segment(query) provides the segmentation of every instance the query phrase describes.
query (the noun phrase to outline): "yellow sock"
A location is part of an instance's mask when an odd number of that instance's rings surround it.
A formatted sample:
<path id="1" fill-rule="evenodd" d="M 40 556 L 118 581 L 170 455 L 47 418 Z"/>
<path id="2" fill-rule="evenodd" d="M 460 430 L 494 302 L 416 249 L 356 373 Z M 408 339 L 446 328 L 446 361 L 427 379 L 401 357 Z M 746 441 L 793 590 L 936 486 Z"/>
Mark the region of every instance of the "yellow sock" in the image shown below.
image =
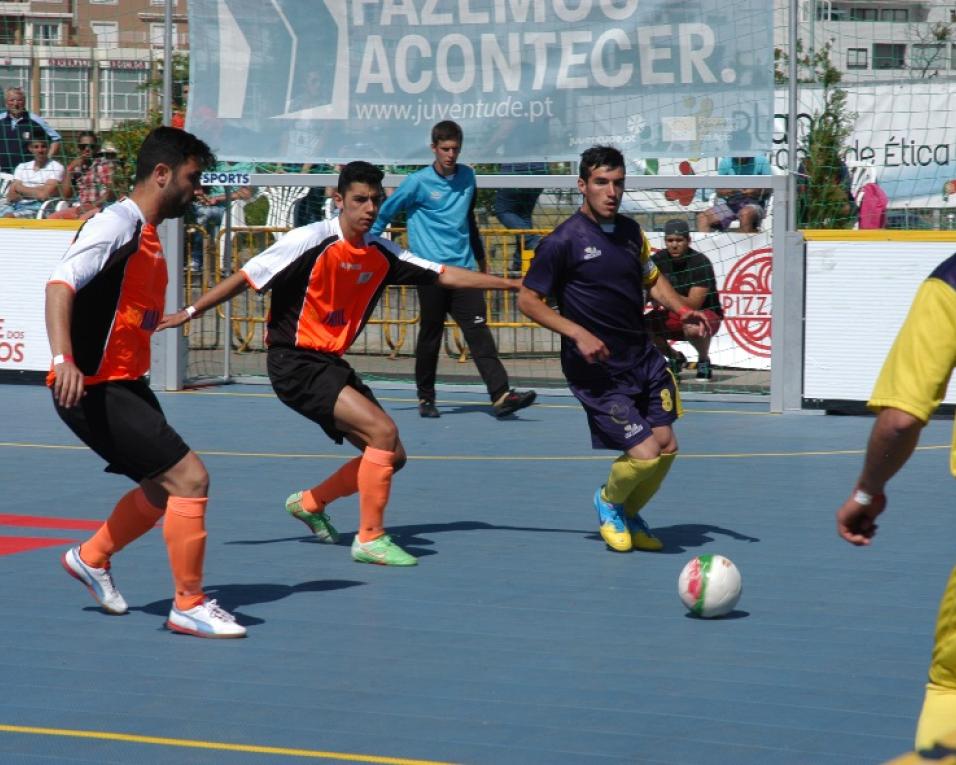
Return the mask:
<path id="1" fill-rule="evenodd" d="M 635 486 L 624 502 L 626 515 L 632 517 L 638 513 L 657 492 L 670 469 L 676 456 L 676 452 L 662 453 L 658 458 L 655 472 Z"/>
<path id="2" fill-rule="evenodd" d="M 607 501 L 616 504 L 623 504 L 636 488 L 640 484 L 649 480 L 657 469 L 661 458 L 655 458 L 651 460 L 641 460 L 632 458 L 624 454 L 613 462 L 604 490 L 604 496 Z"/>
<path id="3" fill-rule="evenodd" d="M 934 645 L 923 707 L 919 720 L 916 737 L 917 749 L 931 748 L 935 741 L 956 731 L 956 566 L 950 574 L 939 608 L 936 625 Z"/>

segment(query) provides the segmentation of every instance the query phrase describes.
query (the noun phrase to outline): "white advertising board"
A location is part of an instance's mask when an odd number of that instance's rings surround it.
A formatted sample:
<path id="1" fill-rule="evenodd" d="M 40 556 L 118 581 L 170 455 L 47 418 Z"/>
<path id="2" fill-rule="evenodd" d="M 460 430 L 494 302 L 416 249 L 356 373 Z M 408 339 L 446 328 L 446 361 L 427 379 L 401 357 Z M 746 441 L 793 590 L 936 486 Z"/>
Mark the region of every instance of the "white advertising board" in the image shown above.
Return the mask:
<path id="1" fill-rule="evenodd" d="M 716 366 L 744 369 L 770 370 L 771 356 L 772 259 L 771 238 L 766 232 L 752 235 L 733 233 L 700 234 L 695 232 L 692 236 L 693 247 L 708 257 L 713 265 L 717 285 L 725 315 L 722 326 L 713 339 L 709 352 L 712 363 Z M 660 232 L 647 232 L 651 248 L 658 249 L 664 247 L 663 236 Z M 674 345 L 691 360 L 696 359 L 696 352 L 689 343 L 679 342 Z"/>
<path id="2" fill-rule="evenodd" d="M 79 225 L 75 222 L 19 221 L 10 220 L 0 224 L 0 371 L 48 371 L 50 364 L 50 350 L 45 327 L 45 286 L 54 267 L 72 240 Z"/>
<path id="3" fill-rule="evenodd" d="M 806 272 L 804 399 L 830 401 L 867 401 L 887 353 L 906 316 L 917 289 L 938 264 L 956 251 L 956 236 L 951 232 L 878 232 L 880 238 L 855 238 L 871 232 L 843 232 L 847 239 L 827 238 L 807 241 Z M 956 404 L 956 384 L 950 383 L 944 402 Z"/>
<path id="4" fill-rule="evenodd" d="M 0 224 L 0 371 L 45 371 L 49 368 L 50 354 L 44 319 L 45 285 L 55 265 L 73 238 L 77 224 L 72 222 L 11 221 Z M 724 323 L 712 343 L 710 354 L 715 365 L 747 369 L 769 369 L 771 345 L 771 271 L 772 253 L 768 234 L 749 235 L 720 233 L 708 235 L 694 234 L 694 247 L 710 257 L 725 313 Z M 650 243 L 655 249 L 663 247 L 663 235 L 658 232 L 648 232 Z M 689 344 L 678 342 L 677 347 L 692 360 L 696 353 Z"/>

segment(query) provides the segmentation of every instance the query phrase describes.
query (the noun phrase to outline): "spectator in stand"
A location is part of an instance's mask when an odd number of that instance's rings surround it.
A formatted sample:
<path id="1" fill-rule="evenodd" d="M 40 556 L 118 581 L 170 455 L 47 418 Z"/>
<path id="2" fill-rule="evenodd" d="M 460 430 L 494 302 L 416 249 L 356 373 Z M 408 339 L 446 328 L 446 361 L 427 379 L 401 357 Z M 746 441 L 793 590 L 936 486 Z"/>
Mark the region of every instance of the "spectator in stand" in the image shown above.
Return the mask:
<path id="1" fill-rule="evenodd" d="M 201 272 L 203 267 L 205 239 L 214 242 L 224 217 L 227 197 L 225 188 L 221 186 L 211 186 L 197 192 L 190 214 L 187 218 L 188 222 L 195 224 L 196 228 L 191 232 L 190 243 L 191 268 L 193 272 Z M 254 165 L 246 163 L 220 163 L 215 168 L 215 172 L 254 172 Z M 229 200 L 250 199 L 253 191 L 252 187 L 240 187 L 230 191 Z"/>
<path id="2" fill-rule="evenodd" d="M 7 190 L 4 202 L 0 207 L 0 217 L 13 218 L 35 218 L 44 202 L 49 199 L 58 195 L 65 172 L 64 167 L 59 162 L 49 159 L 49 144 L 45 136 L 35 133 L 28 147 L 34 159 L 17 166 L 14 172 L 14 178 Z"/>
<path id="3" fill-rule="evenodd" d="M 691 247 L 691 237 L 688 223 L 683 218 L 666 221 L 664 229 L 665 248 L 656 252 L 652 257 L 657 268 L 668 280 L 676 292 L 684 298 L 684 304 L 706 318 L 706 331 L 698 324 L 683 322 L 679 314 L 657 303 L 645 316 L 645 323 L 655 345 L 666 356 L 670 369 L 677 378 L 686 361 L 684 355 L 671 347 L 667 340 L 685 340 L 693 346 L 698 355 L 696 377 L 703 380 L 712 380 L 712 366 L 708 354 L 711 338 L 719 329 L 723 316 L 713 268 L 707 256 Z"/>
<path id="4" fill-rule="evenodd" d="M 753 188 L 736 189 L 719 187 L 716 191 L 719 201 L 715 206 L 698 214 L 698 231 L 709 232 L 715 230 L 727 230 L 733 221 L 739 220 L 741 233 L 754 233 L 758 231 L 765 212 L 765 206 L 770 194 L 769 189 Z M 755 157 L 725 157 L 718 162 L 718 175 L 771 175 L 771 167 L 768 159 L 762 155 Z"/>
<path id="5" fill-rule="evenodd" d="M 48 150 L 48 157 L 52 159 L 56 155 L 60 145 L 61 136 L 39 116 L 26 110 L 26 98 L 23 90 L 18 87 L 7 87 L 5 91 L 6 110 L 0 114 L 0 172 L 13 173 L 17 166 L 32 160 L 28 145 L 35 136 L 42 136 L 44 141 L 51 140 Z"/>
<path id="6" fill-rule="evenodd" d="M 77 203 L 50 215 L 50 219 L 72 219 L 87 220 L 115 200 L 113 183 L 114 163 L 99 152 L 99 144 L 96 134 L 90 131 L 84 131 L 79 134 L 78 144 L 79 156 L 68 164 L 61 187 L 62 196 L 67 200 L 76 196 Z"/>
<path id="7" fill-rule="evenodd" d="M 533 211 L 543 189 L 539 188 L 499 188 L 495 195 L 494 202 L 494 213 L 504 227 L 511 229 L 533 229 Z M 516 235 L 515 245 L 510 267 L 513 272 L 520 272 L 522 268 L 522 251 L 533 251 L 541 239 L 540 235 Z M 503 174 L 545 175 L 548 171 L 547 163 L 537 162 L 525 162 L 521 163 L 502 163 L 499 170 Z"/>
<path id="8" fill-rule="evenodd" d="M 293 214 L 293 227 L 299 227 L 327 218 L 327 202 L 332 201 L 335 191 L 335 187 L 329 186 L 311 186 L 305 196 L 295 202 L 295 206 Z M 341 166 L 334 167 L 326 164 L 319 164 L 305 163 L 300 168 L 299 173 L 320 174 L 337 172 L 341 171 Z"/>
<path id="9" fill-rule="evenodd" d="M 182 85 L 181 92 L 181 98 L 174 105 L 171 117 L 171 126 L 180 129 L 185 129 L 186 114 L 188 103 L 189 85 L 187 83 Z"/>

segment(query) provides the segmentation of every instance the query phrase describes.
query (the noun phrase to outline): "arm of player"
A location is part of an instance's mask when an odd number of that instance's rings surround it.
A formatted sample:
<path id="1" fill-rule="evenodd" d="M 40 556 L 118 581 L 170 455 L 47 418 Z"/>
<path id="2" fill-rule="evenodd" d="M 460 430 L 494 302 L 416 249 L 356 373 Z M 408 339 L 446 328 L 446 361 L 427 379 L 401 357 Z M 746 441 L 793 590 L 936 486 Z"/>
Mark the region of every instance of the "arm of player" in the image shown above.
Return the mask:
<path id="1" fill-rule="evenodd" d="M 572 340 L 583 358 L 591 364 L 608 359 L 611 354 L 603 341 L 576 323 L 564 317 L 545 303 L 543 295 L 527 287 L 522 284 L 518 297 L 518 307 L 528 318 L 542 326 Z"/>
<path id="2" fill-rule="evenodd" d="M 242 270 L 233 274 L 200 297 L 195 303 L 172 314 L 165 315 L 157 326 L 157 331 L 181 326 L 194 317 L 242 293 L 250 286 Z"/>
<path id="3" fill-rule="evenodd" d="M 924 423 L 916 417 L 904 411 L 888 407 L 880 412 L 870 434 L 863 468 L 851 497 L 846 500 L 837 511 L 837 533 L 849 543 L 860 546 L 869 544 L 877 529 L 875 520 L 886 508 L 885 484 L 898 472 L 911 456 L 918 442 Z"/>
<path id="4" fill-rule="evenodd" d="M 452 288 L 471 288 L 501 290 L 511 290 L 516 291 L 520 286 L 520 281 L 492 275 L 454 266 L 445 265 L 437 280 L 441 286 Z"/>
<path id="5" fill-rule="evenodd" d="M 53 386 L 53 393 L 56 401 L 65 408 L 70 408 L 78 404 L 84 393 L 84 375 L 74 362 L 72 355 L 71 323 L 74 298 L 74 291 L 70 286 L 62 282 L 50 282 L 46 287 L 45 320 L 52 356 L 57 360 L 61 355 L 64 360 L 54 366 L 55 378 Z"/>
<path id="6" fill-rule="evenodd" d="M 406 209 L 411 199 L 414 185 L 414 180 L 410 177 L 405 179 L 385 200 L 381 205 L 376 219 L 369 232 L 375 235 L 381 235 L 391 222 L 395 215 Z"/>
<path id="7" fill-rule="evenodd" d="M 679 295 L 664 275 L 660 274 L 655 282 L 650 288 L 648 293 L 653 300 L 680 316 L 682 322 L 697 324 L 702 336 L 706 336 L 710 333 L 706 317 L 698 311 L 693 309 L 681 295 Z"/>

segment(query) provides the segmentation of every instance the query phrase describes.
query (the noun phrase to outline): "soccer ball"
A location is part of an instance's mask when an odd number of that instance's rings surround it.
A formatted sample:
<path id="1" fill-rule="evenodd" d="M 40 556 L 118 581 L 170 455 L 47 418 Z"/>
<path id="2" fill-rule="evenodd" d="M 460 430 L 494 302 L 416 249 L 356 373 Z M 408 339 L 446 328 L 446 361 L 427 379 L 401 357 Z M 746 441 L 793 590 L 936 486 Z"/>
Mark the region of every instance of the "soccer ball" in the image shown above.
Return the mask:
<path id="1" fill-rule="evenodd" d="M 678 580 L 678 590 L 681 601 L 694 615 L 704 618 L 714 618 L 724 616 L 733 610 L 741 596 L 742 583 L 739 571 L 732 561 L 720 555 L 701 555 L 693 558 L 683 567 Z"/>

